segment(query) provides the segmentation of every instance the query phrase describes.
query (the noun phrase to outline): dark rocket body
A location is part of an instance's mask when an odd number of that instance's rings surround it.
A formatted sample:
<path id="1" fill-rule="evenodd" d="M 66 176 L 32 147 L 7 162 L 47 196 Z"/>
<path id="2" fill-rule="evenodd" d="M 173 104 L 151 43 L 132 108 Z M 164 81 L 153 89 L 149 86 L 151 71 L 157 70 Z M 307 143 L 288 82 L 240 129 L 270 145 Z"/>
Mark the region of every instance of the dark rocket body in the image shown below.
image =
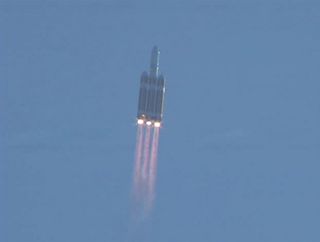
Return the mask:
<path id="1" fill-rule="evenodd" d="M 160 53 L 159 49 L 155 46 L 152 51 L 151 57 L 150 70 L 149 75 L 147 72 L 143 72 L 141 76 L 140 83 L 139 99 L 138 108 L 137 118 L 139 124 L 145 123 L 148 125 L 154 124 L 155 125 L 160 125 L 163 115 L 163 109 L 165 86 L 165 81 L 163 75 L 159 75 L 159 57 Z"/>

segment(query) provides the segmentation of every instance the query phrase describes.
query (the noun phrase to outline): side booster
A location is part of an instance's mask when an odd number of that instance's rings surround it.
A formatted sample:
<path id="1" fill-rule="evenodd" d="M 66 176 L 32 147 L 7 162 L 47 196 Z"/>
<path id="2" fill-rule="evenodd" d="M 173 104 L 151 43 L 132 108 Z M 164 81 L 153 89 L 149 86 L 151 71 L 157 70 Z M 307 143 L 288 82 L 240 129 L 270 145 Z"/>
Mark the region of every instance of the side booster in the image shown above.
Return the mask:
<path id="1" fill-rule="evenodd" d="M 142 73 L 140 81 L 140 87 L 138 109 L 137 117 L 138 121 L 138 124 L 142 124 L 153 125 L 160 128 L 163 115 L 163 109 L 165 86 L 165 80 L 163 75 L 159 74 L 159 57 L 160 53 L 159 49 L 155 46 L 152 51 L 150 69 L 150 73 L 144 72 Z"/>

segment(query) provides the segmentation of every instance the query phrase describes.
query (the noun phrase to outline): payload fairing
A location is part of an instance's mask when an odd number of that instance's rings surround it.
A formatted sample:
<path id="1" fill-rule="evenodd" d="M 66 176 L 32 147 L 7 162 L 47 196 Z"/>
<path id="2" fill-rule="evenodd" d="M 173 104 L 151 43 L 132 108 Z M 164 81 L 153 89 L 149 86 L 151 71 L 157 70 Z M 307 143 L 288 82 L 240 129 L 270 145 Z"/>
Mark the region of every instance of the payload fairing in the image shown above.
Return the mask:
<path id="1" fill-rule="evenodd" d="M 142 73 L 140 81 L 139 101 L 138 106 L 137 121 L 139 125 L 145 124 L 151 126 L 160 127 L 163 115 L 163 109 L 165 86 L 165 82 L 164 77 L 161 73 L 159 76 L 159 57 L 160 53 L 159 49 L 155 46 L 152 51 L 151 57 L 150 70 L 149 75 L 146 71 Z"/>

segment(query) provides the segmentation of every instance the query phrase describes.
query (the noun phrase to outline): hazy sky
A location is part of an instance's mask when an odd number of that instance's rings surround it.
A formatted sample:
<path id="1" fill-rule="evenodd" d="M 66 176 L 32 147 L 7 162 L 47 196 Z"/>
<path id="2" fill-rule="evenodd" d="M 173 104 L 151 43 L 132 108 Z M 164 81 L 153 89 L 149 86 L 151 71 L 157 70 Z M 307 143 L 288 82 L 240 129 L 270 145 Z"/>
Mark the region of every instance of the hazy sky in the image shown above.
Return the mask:
<path id="1" fill-rule="evenodd" d="M 0 0 L 0 241 L 9 242 L 124 242 L 128 241 L 157 242 L 319 242 L 320 185 L 320 66 L 320 2 L 316 0 L 243 0 L 171 1 L 45 0 Z M 136 128 L 135 121 L 140 74 L 149 67 L 150 51 L 155 43 L 161 49 L 160 69 L 167 79 L 164 120 L 164 126 L 161 130 L 156 204 L 153 213 L 132 239 L 128 230 L 130 222 L 132 176 Z"/>

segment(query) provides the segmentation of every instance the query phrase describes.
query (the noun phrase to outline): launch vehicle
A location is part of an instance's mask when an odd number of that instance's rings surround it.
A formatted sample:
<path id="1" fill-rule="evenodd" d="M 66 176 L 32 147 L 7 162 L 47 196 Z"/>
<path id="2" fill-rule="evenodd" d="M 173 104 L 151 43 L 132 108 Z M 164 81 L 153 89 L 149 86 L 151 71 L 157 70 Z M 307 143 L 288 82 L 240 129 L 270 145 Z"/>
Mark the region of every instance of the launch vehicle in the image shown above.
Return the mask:
<path id="1" fill-rule="evenodd" d="M 159 73 L 159 58 L 160 52 L 157 46 L 154 46 L 152 50 L 151 56 L 150 69 L 149 73 L 143 72 L 141 76 L 140 83 L 139 99 L 138 104 L 137 121 L 138 125 L 143 125 L 145 124 L 149 126 L 160 127 L 162 122 L 163 114 L 163 110 L 165 87 L 165 80 L 163 75 Z"/>

